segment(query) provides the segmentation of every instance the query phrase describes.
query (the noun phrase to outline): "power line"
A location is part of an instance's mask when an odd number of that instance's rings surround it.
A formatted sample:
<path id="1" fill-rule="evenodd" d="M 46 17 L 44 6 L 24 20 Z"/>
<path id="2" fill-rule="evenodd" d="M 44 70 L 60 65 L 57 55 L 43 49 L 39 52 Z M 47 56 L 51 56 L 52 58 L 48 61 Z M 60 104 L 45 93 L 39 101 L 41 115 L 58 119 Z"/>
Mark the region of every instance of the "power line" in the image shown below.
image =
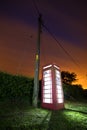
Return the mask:
<path id="1" fill-rule="evenodd" d="M 35 0 L 32 0 L 34 6 L 37 14 L 38 16 L 40 13 L 40 12 Z"/>
<path id="2" fill-rule="evenodd" d="M 45 28 L 55 41 L 56 41 L 57 45 L 59 45 L 61 48 L 66 54 L 67 55 L 69 56 L 73 63 L 77 66 L 78 66 L 78 64 L 75 60 L 69 53 L 67 50 L 66 52 L 66 50 L 56 38 L 52 32 L 50 31 L 46 25 L 42 24 L 44 28 Z"/>
<path id="3" fill-rule="evenodd" d="M 42 21 L 42 26 L 46 29 L 53 39 L 56 41 L 57 45 L 59 45 L 63 51 L 64 51 L 67 56 L 68 54 L 68 58 L 69 56 L 70 58 L 75 65 L 78 66 L 79 66 L 79 65 L 69 52 L 66 50 L 56 38 L 53 33 L 49 30 L 47 26 L 43 24 L 43 23 Z M 37 5 L 35 1 L 36 0 L 33 0 L 33 3 L 37 13 L 39 16 L 41 14 Z"/>

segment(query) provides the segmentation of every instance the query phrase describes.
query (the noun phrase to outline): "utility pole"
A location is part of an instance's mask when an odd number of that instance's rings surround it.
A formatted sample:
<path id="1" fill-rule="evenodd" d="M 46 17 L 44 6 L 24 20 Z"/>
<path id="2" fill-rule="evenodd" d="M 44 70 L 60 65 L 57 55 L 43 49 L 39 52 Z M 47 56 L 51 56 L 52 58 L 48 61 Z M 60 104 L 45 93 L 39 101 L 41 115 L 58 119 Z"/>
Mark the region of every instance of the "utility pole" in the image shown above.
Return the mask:
<path id="1" fill-rule="evenodd" d="M 39 14 L 38 21 L 38 33 L 37 46 L 36 54 L 35 61 L 35 70 L 34 79 L 34 83 L 33 96 L 33 106 L 36 107 L 37 107 L 38 103 L 37 105 L 38 101 L 38 97 L 39 87 L 39 73 L 40 59 L 40 41 L 41 27 L 42 21 L 41 14 Z"/>

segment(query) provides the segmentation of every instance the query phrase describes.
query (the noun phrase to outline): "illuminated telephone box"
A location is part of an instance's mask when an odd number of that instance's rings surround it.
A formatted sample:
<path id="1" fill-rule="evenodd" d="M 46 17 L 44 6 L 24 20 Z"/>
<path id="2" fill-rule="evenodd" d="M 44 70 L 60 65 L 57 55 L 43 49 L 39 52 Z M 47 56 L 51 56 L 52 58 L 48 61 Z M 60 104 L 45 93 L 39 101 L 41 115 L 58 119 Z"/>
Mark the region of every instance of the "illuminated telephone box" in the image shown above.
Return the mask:
<path id="1" fill-rule="evenodd" d="M 64 97 L 62 85 L 61 81 L 61 77 L 60 68 L 53 64 L 52 65 L 48 65 L 43 67 L 42 74 L 42 107 L 55 110 L 62 109 L 64 108 Z"/>

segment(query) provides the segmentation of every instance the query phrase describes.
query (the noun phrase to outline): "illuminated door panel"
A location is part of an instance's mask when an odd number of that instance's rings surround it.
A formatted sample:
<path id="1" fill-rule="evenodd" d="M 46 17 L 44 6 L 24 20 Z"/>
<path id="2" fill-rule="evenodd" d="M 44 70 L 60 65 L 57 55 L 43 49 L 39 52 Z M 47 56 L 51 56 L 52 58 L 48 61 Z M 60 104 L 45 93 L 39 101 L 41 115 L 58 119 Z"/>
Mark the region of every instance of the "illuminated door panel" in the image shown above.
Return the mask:
<path id="1" fill-rule="evenodd" d="M 43 102 L 46 103 L 52 103 L 52 99 L 46 99 L 48 98 L 45 99 L 44 97 Z"/>
<path id="2" fill-rule="evenodd" d="M 48 89 L 44 89 L 43 93 L 46 94 L 47 93 L 48 94 L 52 93 L 52 90 Z"/>
<path id="3" fill-rule="evenodd" d="M 63 99 L 62 98 L 57 100 L 59 104 L 60 103 L 63 103 Z"/>
<path id="4" fill-rule="evenodd" d="M 57 94 L 58 99 L 62 99 L 62 94 L 60 93 Z"/>
<path id="5" fill-rule="evenodd" d="M 44 84 L 44 86 L 48 85 L 52 85 L 52 81 L 45 81 Z"/>
<path id="6" fill-rule="evenodd" d="M 44 94 L 44 98 L 52 98 L 52 95 L 50 94 Z"/>
<path id="7" fill-rule="evenodd" d="M 62 89 L 58 89 L 57 92 L 58 94 L 62 94 Z"/>
<path id="8" fill-rule="evenodd" d="M 51 79 L 51 77 L 48 77 L 44 78 L 45 83 L 46 81 L 50 81 Z"/>
<path id="9" fill-rule="evenodd" d="M 44 89 L 52 89 L 52 85 L 46 85 L 45 87 L 44 85 Z"/>
<path id="10" fill-rule="evenodd" d="M 56 83 L 56 88 L 57 100 L 58 103 L 63 103 L 63 92 L 62 88 L 61 79 L 60 71 L 56 70 L 55 71 Z"/>
<path id="11" fill-rule="evenodd" d="M 51 70 L 46 70 L 45 72 L 44 70 L 43 77 L 43 82 L 44 80 L 43 89 L 43 102 L 46 103 L 52 103 L 52 83 Z"/>
<path id="12" fill-rule="evenodd" d="M 58 90 L 62 89 L 61 88 L 61 86 L 56 84 L 57 91 Z"/>
<path id="13" fill-rule="evenodd" d="M 43 76 L 46 77 L 52 76 L 51 75 L 51 70 L 48 70 L 44 71 L 44 72 Z"/>

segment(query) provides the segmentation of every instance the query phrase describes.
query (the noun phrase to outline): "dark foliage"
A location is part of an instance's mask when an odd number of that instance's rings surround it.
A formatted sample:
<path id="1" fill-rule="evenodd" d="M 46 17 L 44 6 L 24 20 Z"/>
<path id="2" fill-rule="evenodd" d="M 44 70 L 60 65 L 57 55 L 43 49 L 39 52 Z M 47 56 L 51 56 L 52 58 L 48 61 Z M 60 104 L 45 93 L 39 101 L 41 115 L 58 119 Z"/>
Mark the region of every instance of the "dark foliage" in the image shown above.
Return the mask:
<path id="1" fill-rule="evenodd" d="M 66 84 L 71 84 L 77 80 L 76 78 L 76 74 L 73 72 L 71 73 L 67 71 L 63 71 L 61 72 L 62 82 Z"/>
<path id="2" fill-rule="evenodd" d="M 0 72 L 0 96 L 1 100 L 3 98 L 7 98 L 13 101 L 17 99 L 18 101 L 18 99 L 20 100 L 22 98 L 26 98 L 26 96 L 29 100 L 31 104 L 32 99 L 33 85 L 33 78 L 29 78 L 22 76 L 13 75 L 2 72 Z"/>
<path id="3" fill-rule="evenodd" d="M 78 100 L 84 99 L 84 91 L 81 85 L 75 85 L 63 84 L 64 95 L 65 99 L 75 100 L 73 101 Z"/>
<path id="4" fill-rule="evenodd" d="M 84 96 L 87 100 L 87 89 L 84 89 Z"/>
<path id="5" fill-rule="evenodd" d="M 80 100 L 84 98 L 86 94 L 85 93 L 81 85 L 77 84 L 73 85 L 72 83 L 76 81 L 77 80 L 76 76 L 78 76 L 74 73 L 73 72 L 71 73 L 67 71 L 62 71 L 61 74 L 63 86 L 64 94 L 65 99 L 76 100 Z"/>

